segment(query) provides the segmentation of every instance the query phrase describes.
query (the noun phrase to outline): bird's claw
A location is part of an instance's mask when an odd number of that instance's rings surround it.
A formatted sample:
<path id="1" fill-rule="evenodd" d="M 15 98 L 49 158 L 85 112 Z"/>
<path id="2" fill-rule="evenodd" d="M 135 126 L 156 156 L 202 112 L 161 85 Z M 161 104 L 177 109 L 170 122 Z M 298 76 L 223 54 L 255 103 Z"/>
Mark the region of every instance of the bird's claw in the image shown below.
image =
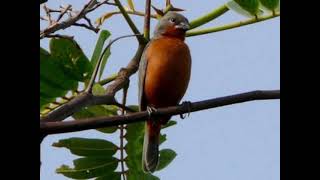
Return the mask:
<path id="1" fill-rule="evenodd" d="M 184 106 L 182 107 L 187 109 L 187 115 L 181 114 L 180 113 L 180 117 L 181 119 L 185 119 L 185 118 L 190 116 L 191 108 L 191 102 L 189 101 L 184 101 L 184 103 L 183 101 L 181 105 Z"/>
<path id="2" fill-rule="evenodd" d="M 151 106 L 147 106 L 147 108 L 148 116 L 151 117 L 152 113 L 157 111 L 157 109 Z"/>

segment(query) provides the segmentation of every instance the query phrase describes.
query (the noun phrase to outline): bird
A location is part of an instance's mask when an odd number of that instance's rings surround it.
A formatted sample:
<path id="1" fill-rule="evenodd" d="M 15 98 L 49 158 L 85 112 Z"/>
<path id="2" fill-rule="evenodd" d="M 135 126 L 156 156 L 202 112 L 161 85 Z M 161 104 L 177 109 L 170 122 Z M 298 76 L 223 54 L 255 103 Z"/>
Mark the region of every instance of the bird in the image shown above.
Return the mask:
<path id="1" fill-rule="evenodd" d="M 168 11 L 163 17 L 159 19 L 158 23 L 155 28 L 153 36 L 146 46 L 142 54 L 139 65 L 138 81 L 139 93 L 139 110 L 144 111 L 146 110 L 151 113 L 159 108 L 178 105 L 186 92 L 190 80 L 191 70 L 191 55 L 188 45 L 184 42 L 186 34 L 186 31 L 190 29 L 190 25 L 188 19 L 182 15 L 173 11 Z M 145 121 L 145 131 L 143 144 L 142 161 L 142 168 L 145 173 L 153 173 L 157 167 L 159 159 L 159 139 L 161 126 L 166 124 L 172 116 L 167 116 L 159 118 L 150 118 L 151 116 Z"/>

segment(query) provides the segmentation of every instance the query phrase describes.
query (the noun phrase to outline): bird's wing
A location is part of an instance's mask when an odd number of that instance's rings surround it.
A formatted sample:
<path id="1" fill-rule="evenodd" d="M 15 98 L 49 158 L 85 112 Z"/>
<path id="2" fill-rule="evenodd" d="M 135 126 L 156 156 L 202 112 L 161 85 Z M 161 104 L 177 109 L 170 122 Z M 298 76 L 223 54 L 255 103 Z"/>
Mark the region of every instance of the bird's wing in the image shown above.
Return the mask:
<path id="1" fill-rule="evenodd" d="M 140 111 L 145 109 L 146 108 L 144 103 L 144 84 L 146 72 L 147 66 L 147 59 L 146 55 L 147 49 L 149 46 L 152 40 L 146 45 L 146 46 L 140 60 L 139 66 L 138 83 L 138 89 L 139 87 L 138 93 L 139 107 Z"/>

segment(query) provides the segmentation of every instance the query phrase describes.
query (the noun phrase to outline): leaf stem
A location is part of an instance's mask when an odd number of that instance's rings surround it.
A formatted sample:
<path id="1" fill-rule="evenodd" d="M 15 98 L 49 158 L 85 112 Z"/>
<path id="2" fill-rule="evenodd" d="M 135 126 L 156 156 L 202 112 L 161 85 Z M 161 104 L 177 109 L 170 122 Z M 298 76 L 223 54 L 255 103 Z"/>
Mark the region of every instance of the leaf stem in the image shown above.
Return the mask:
<path id="1" fill-rule="evenodd" d="M 127 12 L 122 5 L 120 1 L 121 0 L 114 0 L 114 1 L 118 7 L 120 11 L 124 17 L 131 29 L 134 33 L 135 34 L 141 34 L 137 28 L 134 23 L 129 16 Z M 137 40 L 138 40 L 140 44 L 146 43 L 146 41 L 144 37 L 138 36 L 137 35 Z"/>
<path id="2" fill-rule="evenodd" d="M 219 8 L 215 9 L 212 11 L 198 18 L 191 21 L 190 24 L 190 29 L 193 29 L 200 26 L 205 24 L 213 20 L 227 12 L 230 9 L 225 5 L 220 6 Z"/>
<path id="3" fill-rule="evenodd" d="M 113 81 L 117 78 L 118 74 L 116 73 L 114 74 L 113 74 L 110 76 L 104 79 L 99 81 L 98 83 L 102 86 L 107 84 Z"/>
<path id="4" fill-rule="evenodd" d="M 221 26 L 209 28 L 203 29 L 198 30 L 188 31 L 186 35 L 188 37 L 202 35 L 210 33 L 219 32 L 217 31 L 222 31 L 239 27 L 247 25 L 252 24 L 263 21 L 280 16 L 280 12 L 273 14 L 256 18 L 249 19 L 249 20 L 232 23 Z"/>
<path id="5" fill-rule="evenodd" d="M 104 56 L 107 51 L 111 46 L 113 43 L 123 38 L 132 37 L 132 36 L 141 37 L 141 35 L 140 34 L 136 35 L 136 34 L 134 35 L 129 35 L 121 36 L 113 40 L 105 47 L 100 56 L 93 71 L 92 75 L 90 79 L 87 87 L 85 91 L 85 92 L 92 93 L 92 89 L 95 82 L 96 77 Z"/>

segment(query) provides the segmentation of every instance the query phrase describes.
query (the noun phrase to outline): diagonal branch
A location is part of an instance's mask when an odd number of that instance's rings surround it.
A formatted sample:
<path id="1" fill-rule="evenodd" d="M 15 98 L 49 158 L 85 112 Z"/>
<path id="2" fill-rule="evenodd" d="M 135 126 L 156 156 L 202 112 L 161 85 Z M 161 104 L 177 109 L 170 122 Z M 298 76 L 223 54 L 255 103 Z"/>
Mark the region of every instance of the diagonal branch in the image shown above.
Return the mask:
<path id="1" fill-rule="evenodd" d="M 100 128 L 132 123 L 144 121 L 149 117 L 148 112 L 144 111 L 124 115 L 108 117 L 98 117 L 79 120 L 75 121 L 53 122 L 40 122 L 40 133 L 47 135 L 54 134 L 72 132 L 86 130 Z M 150 116 L 155 117 L 172 115 L 176 115 L 184 113 L 199 111 L 228 105 L 250 101 L 259 100 L 280 99 L 280 90 L 258 90 L 244 93 L 221 97 L 192 103 L 187 107 L 184 105 L 172 106 L 170 107 L 157 109 L 157 111 L 152 113 Z"/>
<path id="2" fill-rule="evenodd" d="M 120 1 L 121 0 L 114 0 L 116 5 L 117 5 L 120 11 L 124 17 L 134 34 L 141 34 L 132 20 L 125 9 L 122 5 Z M 141 36 L 137 36 L 137 41 L 138 39 L 139 44 L 144 44 L 146 43 L 146 39 L 145 38 Z"/>

